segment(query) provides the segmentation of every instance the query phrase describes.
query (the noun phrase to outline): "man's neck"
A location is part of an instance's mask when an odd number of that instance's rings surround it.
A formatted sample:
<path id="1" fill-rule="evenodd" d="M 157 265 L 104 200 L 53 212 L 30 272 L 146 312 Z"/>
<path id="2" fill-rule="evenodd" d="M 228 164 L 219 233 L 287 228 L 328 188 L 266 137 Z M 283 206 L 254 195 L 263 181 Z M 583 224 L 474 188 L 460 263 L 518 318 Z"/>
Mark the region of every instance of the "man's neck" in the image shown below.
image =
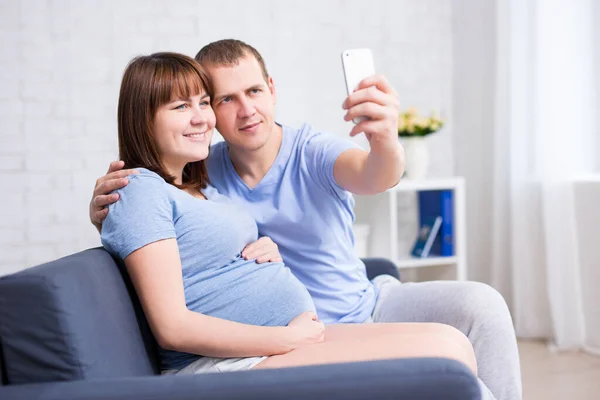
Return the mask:
<path id="1" fill-rule="evenodd" d="M 240 178 L 245 182 L 248 187 L 253 188 L 264 178 L 275 161 L 279 152 L 282 143 L 283 131 L 280 125 L 274 124 L 272 130 L 271 134 L 265 145 L 261 148 L 255 151 L 240 151 L 229 147 L 229 155 L 233 165 Z"/>

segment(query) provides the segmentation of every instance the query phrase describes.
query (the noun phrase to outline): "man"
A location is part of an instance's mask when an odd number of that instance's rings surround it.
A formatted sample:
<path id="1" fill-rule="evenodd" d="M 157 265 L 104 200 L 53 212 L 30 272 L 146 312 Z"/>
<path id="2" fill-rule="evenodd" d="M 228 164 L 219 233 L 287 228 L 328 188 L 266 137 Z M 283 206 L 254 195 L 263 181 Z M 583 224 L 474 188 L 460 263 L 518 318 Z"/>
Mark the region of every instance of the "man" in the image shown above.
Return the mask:
<path id="1" fill-rule="evenodd" d="M 370 152 L 364 151 L 349 141 L 319 132 L 306 125 L 297 130 L 274 122 L 275 87 L 261 56 L 253 47 L 236 40 L 221 40 L 205 46 L 195 57 L 210 74 L 214 87 L 213 106 L 217 120 L 217 129 L 226 141 L 212 147 L 208 167 L 211 183 L 222 193 L 249 210 L 257 221 L 261 236 L 268 236 L 276 243 L 285 262 L 311 293 L 321 320 L 326 323 L 399 322 L 436 322 L 451 325 L 463 332 L 470 339 L 476 353 L 484 398 L 521 399 L 520 370 L 514 330 L 506 304 L 500 295 L 488 286 L 473 282 L 432 282 L 404 284 L 384 276 L 369 282 L 366 276 L 364 264 L 354 255 L 352 225 L 354 219 L 352 194 L 375 194 L 387 190 L 399 181 L 404 165 L 404 153 L 397 139 L 398 95 L 383 76 L 365 78 L 343 104 L 346 122 L 358 117 L 369 117 L 351 129 L 351 136 L 364 132 L 370 144 Z M 104 206 L 116 201 L 116 196 L 108 193 L 125 185 L 123 179 L 132 171 L 118 171 L 123 164 L 113 163 L 106 176 L 98 180 L 90 206 L 91 220 L 98 228 L 107 212 Z"/>

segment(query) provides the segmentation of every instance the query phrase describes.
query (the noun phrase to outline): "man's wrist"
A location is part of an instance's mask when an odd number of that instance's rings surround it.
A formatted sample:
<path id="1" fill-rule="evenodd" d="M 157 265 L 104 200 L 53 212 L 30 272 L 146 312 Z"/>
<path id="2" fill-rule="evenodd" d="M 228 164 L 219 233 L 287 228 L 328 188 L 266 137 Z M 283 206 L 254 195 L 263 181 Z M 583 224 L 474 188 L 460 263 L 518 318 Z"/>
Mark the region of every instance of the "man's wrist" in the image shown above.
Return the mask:
<path id="1" fill-rule="evenodd" d="M 369 144 L 370 144 L 371 151 L 379 154 L 384 153 L 388 153 L 391 151 L 399 152 L 402 148 L 397 136 L 391 136 L 387 135 L 383 136 L 377 136 L 373 135 Z"/>

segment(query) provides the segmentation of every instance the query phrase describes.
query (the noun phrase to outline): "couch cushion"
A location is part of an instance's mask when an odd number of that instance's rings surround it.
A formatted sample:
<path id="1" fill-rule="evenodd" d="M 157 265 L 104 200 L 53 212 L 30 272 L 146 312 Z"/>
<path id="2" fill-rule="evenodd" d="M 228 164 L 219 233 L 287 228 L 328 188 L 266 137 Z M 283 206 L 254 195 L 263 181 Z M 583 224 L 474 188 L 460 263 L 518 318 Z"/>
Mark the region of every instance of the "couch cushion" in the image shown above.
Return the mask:
<path id="1" fill-rule="evenodd" d="M 338 400 L 361 400 L 365 399 L 382 400 L 398 399 L 407 400 L 481 400 L 477 379 L 464 364 L 454 360 L 431 358 L 414 358 L 299 367 L 193 375 L 173 375 L 161 377 L 147 377 L 85 382 L 63 382 L 48 384 L 10 386 L 0 393 L 3 400 L 17 399 L 72 400 L 90 399 L 115 400 L 161 399 L 178 400 L 204 399 L 217 400 L 298 400 L 315 399 Z"/>
<path id="2" fill-rule="evenodd" d="M 4 367 L 4 361 L 2 351 L 1 335 L 0 337 L 0 386 L 5 385 L 7 382 L 5 371 L 6 373 L 6 371 Z"/>
<path id="3" fill-rule="evenodd" d="M 106 251 L 100 248 L 85 251 L 11 275 L 0 278 L 0 334 L 4 356 L 7 380 L 10 384 L 46 381 L 88 379 L 147 375 L 158 373 L 156 347 L 131 286 L 122 265 L 118 265 Z"/>

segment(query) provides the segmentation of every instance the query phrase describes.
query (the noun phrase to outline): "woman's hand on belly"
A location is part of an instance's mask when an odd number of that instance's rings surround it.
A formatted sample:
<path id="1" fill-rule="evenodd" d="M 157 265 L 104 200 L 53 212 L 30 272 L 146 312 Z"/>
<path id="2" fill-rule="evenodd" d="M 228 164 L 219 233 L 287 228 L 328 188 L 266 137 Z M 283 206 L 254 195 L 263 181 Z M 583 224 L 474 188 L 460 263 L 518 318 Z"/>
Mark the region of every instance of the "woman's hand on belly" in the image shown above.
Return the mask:
<path id="1" fill-rule="evenodd" d="M 256 259 L 256 263 L 273 262 L 283 262 L 282 258 L 279 252 L 277 244 L 273 242 L 270 237 L 265 236 L 260 238 L 256 241 L 249 244 L 243 249 L 241 255 L 246 260 Z"/>
<path id="2" fill-rule="evenodd" d="M 311 311 L 301 313 L 297 316 L 287 325 L 286 330 L 288 345 L 290 351 L 294 349 L 314 344 L 323 342 L 325 338 L 325 327 L 323 323 L 319 321 L 316 314 Z"/>

